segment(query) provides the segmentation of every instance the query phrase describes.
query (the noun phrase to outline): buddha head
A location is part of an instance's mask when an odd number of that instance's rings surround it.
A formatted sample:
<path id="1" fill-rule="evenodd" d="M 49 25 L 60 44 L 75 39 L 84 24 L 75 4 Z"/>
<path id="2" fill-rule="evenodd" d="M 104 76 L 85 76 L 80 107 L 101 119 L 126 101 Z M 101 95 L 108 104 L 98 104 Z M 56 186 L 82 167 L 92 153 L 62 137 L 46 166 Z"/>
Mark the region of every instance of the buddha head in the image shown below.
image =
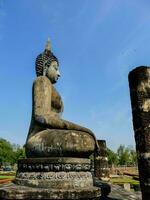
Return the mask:
<path id="1" fill-rule="evenodd" d="M 36 75 L 39 76 L 45 76 L 50 80 L 52 84 L 56 83 L 58 79 L 60 76 L 59 68 L 59 64 L 58 60 L 51 51 L 50 48 L 50 40 L 48 40 L 45 48 L 44 52 L 38 55 L 36 59 Z"/>

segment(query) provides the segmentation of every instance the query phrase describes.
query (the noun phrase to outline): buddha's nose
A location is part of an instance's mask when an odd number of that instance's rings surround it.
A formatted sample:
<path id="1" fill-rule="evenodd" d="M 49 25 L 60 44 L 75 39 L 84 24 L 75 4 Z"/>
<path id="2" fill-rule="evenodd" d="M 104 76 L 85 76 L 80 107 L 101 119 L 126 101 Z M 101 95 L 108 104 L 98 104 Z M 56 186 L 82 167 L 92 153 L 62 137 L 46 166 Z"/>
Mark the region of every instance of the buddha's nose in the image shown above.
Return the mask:
<path id="1" fill-rule="evenodd" d="M 58 77 L 60 77 L 60 73 L 58 69 L 57 73 Z"/>

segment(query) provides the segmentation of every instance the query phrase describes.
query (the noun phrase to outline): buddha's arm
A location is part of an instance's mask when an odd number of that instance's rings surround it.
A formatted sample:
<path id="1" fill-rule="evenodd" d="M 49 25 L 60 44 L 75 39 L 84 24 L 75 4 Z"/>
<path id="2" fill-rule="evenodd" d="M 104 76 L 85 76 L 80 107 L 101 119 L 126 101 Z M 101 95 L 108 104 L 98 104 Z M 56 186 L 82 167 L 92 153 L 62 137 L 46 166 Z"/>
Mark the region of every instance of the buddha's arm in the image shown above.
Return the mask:
<path id="1" fill-rule="evenodd" d="M 77 130 L 87 132 L 91 134 L 93 134 L 91 130 L 82 126 L 76 124 L 65 120 L 63 120 L 66 125 L 67 125 L 67 129 L 73 130 Z"/>
<path id="2" fill-rule="evenodd" d="M 39 124 L 41 126 L 47 128 L 62 129 L 71 130 L 75 130 L 87 132 L 93 134 L 90 130 L 81 126 L 68 121 L 62 119 L 55 113 L 51 111 L 51 99 L 52 89 L 51 84 L 47 78 L 43 76 L 37 78 L 33 85 L 33 110 L 34 118 L 35 122 Z"/>
<path id="3" fill-rule="evenodd" d="M 90 133 L 93 133 L 90 130 L 81 126 L 76 124 L 69 121 L 64 120 L 60 118 L 58 117 L 60 116 L 54 116 L 53 114 L 49 114 L 49 115 L 36 116 L 36 121 L 43 126 L 46 126 L 48 128 L 60 129 L 71 130 L 75 130 L 82 131 Z"/>

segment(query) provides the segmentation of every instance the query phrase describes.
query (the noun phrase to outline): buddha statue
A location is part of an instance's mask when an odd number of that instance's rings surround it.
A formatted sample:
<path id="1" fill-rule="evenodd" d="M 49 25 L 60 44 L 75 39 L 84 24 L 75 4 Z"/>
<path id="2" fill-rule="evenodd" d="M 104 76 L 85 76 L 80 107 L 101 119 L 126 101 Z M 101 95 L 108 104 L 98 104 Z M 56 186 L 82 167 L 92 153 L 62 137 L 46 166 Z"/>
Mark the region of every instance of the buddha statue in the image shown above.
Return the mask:
<path id="1" fill-rule="evenodd" d="M 63 103 L 60 95 L 54 86 L 60 76 L 59 68 L 59 64 L 58 60 L 51 51 L 51 45 L 48 39 L 44 52 L 37 56 L 36 61 L 36 73 L 37 77 L 33 84 L 33 88 L 32 95 L 33 93 L 32 102 L 32 117 L 28 135 L 26 142 L 26 156 L 29 158 L 52 157 L 57 157 L 61 156 L 66 157 L 79 157 L 86 158 L 93 152 L 98 149 L 98 146 L 94 135 L 91 130 L 61 118 L 61 115 L 63 111 Z"/>
<path id="2" fill-rule="evenodd" d="M 50 41 L 48 41 L 44 52 L 37 56 L 36 63 L 36 69 L 37 79 L 33 82 L 32 101 L 32 115 L 30 127 L 25 146 L 26 154 L 27 158 L 22 158 L 18 160 L 17 170 L 13 185 L 4 186 L 4 188 L 0 188 L 0 195 L 1 199 L 52 199 L 50 200 L 59 199 L 88 199 L 92 200 L 100 198 L 100 188 L 95 186 L 95 179 L 93 175 L 93 168 L 89 156 L 99 148 L 95 138 L 94 134 L 88 129 L 74 123 L 65 120 L 60 117 L 63 111 L 63 103 L 61 97 L 54 86 L 60 76 L 58 59 L 51 53 Z"/>

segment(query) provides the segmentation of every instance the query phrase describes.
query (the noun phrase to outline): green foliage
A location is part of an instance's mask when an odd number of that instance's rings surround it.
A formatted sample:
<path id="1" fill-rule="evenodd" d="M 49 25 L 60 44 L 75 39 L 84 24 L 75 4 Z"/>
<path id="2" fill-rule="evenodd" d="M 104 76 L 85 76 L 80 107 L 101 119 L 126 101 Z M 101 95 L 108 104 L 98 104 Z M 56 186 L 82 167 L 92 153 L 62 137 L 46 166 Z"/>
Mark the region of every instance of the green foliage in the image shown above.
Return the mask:
<path id="1" fill-rule="evenodd" d="M 112 151 L 113 150 L 107 149 L 108 163 L 110 165 L 117 165 L 118 163 L 118 161 L 117 154 Z"/>
<path id="2" fill-rule="evenodd" d="M 13 149 L 11 145 L 7 140 L 0 138 L 0 157 L 1 163 L 5 163 L 10 162 L 8 163 L 13 163 L 14 154 L 13 153 Z"/>
<path id="3" fill-rule="evenodd" d="M 130 161 L 130 153 L 129 149 L 122 145 L 120 145 L 117 151 L 118 159 L 120 165 L 125 165 L 129 163 Z"/>
<path id="4" fill-rule="evenodd" d="M 134 150 L 131 146 L 130 151 L 130 162 L 132 165 L 136 165 L 136 167 L 138 163 L 137 158 L 137 154 L 135 150 L 135 148 Z"/>
<path id="5" fill-rule="evenodd" d="M 136 151 L 132 148 L 134 147 L 129 146 L 131 147 L 125 147 L 124 145 L 120 145 L 118 148 L 116 153 L 109 149 L 107 149 L 108 161 L 109 164 L 112 165 L 116 165 L 114 166 L 121 165 L 132 165 L 137 166 L 137 156 Z"/>
<path id="6" fill-rule="evenodd" d="M 25 158 L 25 149 L 20 147 L 20 145 L 15 152 L 14 150 L 14 163 L 17 163 L 18 159 L 23 158 Z"/>
<path id="7" fill-rule="evenodd" d="M 137 156 L 136 152 L 131 145 L 131 147 L 125 147 L 124 145 L 120 145 L 117 151 L 119 163 L 121 165 L 137 165 Z"/>
<path id="8" fill-rule="evenodd" d="M 18 162 L 16 161 L 20 158 L 26 157 L 25 156 L 25 152 L 24 148 L 23 148 L 18 145 L 11 144 L 11 143 L 6 140 L 2 138 L 0 138 L 0 165 L 4 164 L 2 163 L 7 163 L 14 164 Z"/>

